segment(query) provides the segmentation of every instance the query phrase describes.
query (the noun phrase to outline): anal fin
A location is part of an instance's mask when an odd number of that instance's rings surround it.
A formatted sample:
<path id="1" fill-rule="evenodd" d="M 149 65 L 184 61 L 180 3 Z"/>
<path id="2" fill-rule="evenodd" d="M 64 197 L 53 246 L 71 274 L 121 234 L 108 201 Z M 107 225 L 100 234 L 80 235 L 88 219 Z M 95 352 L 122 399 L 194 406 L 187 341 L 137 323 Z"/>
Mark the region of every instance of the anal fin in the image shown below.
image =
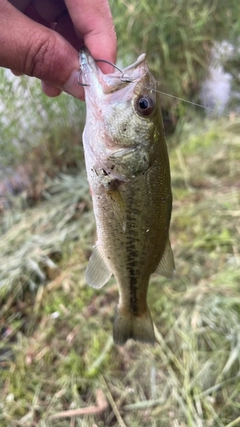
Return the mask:
<path id="1" fill-rule="evenodd" d="M 98 244 L 97 243 L 90 258 L 86 271 L 86 280 L 87 284 L 94 288 L 100 288 L 105 285 L 110 278 L 112 273 L 109 270 L 103 258 Z"/>
<path id="2" fill-rule="evenodd" d="M 169 238 L 168 237 L 166 244 L 164 252 L 159 264 L 155 272 L 156 273 L 168 278 L 172 279 L 174 275 L 175 267 L 174 258 Z"/>

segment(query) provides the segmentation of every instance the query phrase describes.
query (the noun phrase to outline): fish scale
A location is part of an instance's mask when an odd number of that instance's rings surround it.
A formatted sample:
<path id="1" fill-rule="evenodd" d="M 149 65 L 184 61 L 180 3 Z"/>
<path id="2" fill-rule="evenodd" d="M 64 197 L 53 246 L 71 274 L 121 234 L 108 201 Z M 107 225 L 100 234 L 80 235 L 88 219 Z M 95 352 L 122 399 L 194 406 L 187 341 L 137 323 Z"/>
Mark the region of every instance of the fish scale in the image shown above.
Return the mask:
<path id="1" fill-rule="evenodd" d="M 80 53 L 82 80 L 84 85 L 87 113 L 83 139 L 86 167 L 93 203 L 97 232 L 97 242 L 90 258 L 86 273 L 86 281 L 90 286 L 101 288 L 113 274 L 119 287 L 119 298 L 113 330 L 113 336 L 116 344 L 122 345 L 130 338 L 144 342 L 153 343 L 155 339 L 153 325 L 147 302 L 147 293 L 151 274 L 155 272 L 172 279 L 174 268 L 174 261 L 169 238 L 169 230 L 172 202 L 171 184 L 169 163 L 158 96 L 156 92 L 156 81 L 148 70 L 145 55 L 141 55 L 136 62 L 123 70 L 123 74 L 119 71 L 109 75 L 103 74 L 87 50 L 83 49 Z M 127 81 L 121 77 L 127 73 Z"/>

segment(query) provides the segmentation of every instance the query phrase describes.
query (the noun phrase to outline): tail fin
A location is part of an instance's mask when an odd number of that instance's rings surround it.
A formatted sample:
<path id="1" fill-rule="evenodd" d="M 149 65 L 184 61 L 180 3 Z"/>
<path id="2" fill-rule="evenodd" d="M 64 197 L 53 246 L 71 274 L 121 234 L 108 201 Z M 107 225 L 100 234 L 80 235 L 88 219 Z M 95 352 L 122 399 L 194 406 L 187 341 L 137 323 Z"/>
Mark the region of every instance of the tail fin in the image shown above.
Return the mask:
<path id="1" fill-rule="evenodd" d="M 113 336 L 115 344 L 124 345 L 127 340 L 131 338 L 138 341 L 153 344 L 155 341 L 155 337 L 154 333 L 153 324 L 150 313 L 148 309 L 143 315 L 137 316 L 130 312 L 128 313 L 124 313 L 117 309 L 114 325 L 113 332 Z"/>

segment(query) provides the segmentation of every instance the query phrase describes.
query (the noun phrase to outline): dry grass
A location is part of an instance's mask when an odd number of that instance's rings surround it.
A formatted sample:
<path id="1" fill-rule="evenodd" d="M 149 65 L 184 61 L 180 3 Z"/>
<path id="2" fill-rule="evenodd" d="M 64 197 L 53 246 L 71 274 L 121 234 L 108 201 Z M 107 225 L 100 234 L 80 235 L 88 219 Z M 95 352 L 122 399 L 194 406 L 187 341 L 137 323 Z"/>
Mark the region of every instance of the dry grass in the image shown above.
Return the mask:
<path id="1" fill-rule="evenodd" d="M 193 426 L 202 427 L 218 426 L 231 427 L 239 425 L 240 407 L 240 327 L 240 258 L 239 247 L 240 179 L 239 164 L 240 156 L 239 121 L 221 120 L 217 121 L 205 120 L 198 126 L 196 121 L 184 125 L 180 136 L 169 141 L 174 198 L 174 203 L 171 235 L 177 266 L 175 279 L 171 282 L 154 276 L 149 290 L 149 303 L 156 326 L 157 343 L 153 347 L 129 341 L 124 347 L 114 346 L 112 340 L 112 322 L 118 295 L 113 279 L 103 290 L 95 291 L 85 285 L 84 274 L 89 250 L 94 240 L 94 222 L 85 174 L 63 175 L 45 186 L 45 201 L 31 209 L 14 209 L 1 219 L 1 243 L 0 289 L 1 303 L 0 385 L 1 389 L 0 422 L 2 427 L 128 426 L 177 427 Z"/>

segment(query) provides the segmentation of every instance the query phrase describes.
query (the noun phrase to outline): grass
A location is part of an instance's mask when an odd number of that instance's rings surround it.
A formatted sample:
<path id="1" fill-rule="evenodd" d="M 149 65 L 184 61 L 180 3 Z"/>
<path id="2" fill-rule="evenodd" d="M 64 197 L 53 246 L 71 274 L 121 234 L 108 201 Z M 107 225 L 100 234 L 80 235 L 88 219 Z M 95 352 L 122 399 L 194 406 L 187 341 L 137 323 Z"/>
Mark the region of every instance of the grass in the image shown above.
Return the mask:
<path id="1" fill-rule="evenodd" d="M 7 199 L 8 211 L 0 216 L 0 427 L 97 427 L 137 427 L 141 426 L 164 427 L 232 427 L 240 425 L 240 256 L 239 252 L 240 226 L 239 118 L 209 119 L 186 117 L 186 108 L 178 104 L 179 122 L 174 136 L 168 140 L 171 164 L 174 199 L 171 237 L 176 263 L 176 274 L 173 282 L 153 276 L 149 289 L 149 304 L 156 327 L 157 344 L 150 346 L 129 341 L 124 347 L 114 346 L 112 339 L 112 325 L 118 294 L 113 278 L 103 290 L 93 290 L 86 285 L 84 274 L 95 236 L 95 230 L 90 197 L 82 160 L 80 141 L 85 116 L 82 104 L 65 94 L 54 100 L 43 96 L 40 88 L 29 79 L 21 78 L 20 83 L 0 69 L 1 115 L 0 163 L 8 170 L 17 160 L 33 165 L 30 175 L 38 178 L 22 196 Z M 239 33 L 239 4 L 235 1 L 224 3 L 219 0 L 213 3 L 199 1 L 167 2 L 162 0 L 154 5 L 144 1 L 110 2 L 118 37 L 118 55 L 127 64 L 139 54 L 146 50 L 151 68 L 160 84 L 159 90 L 192 99 L 206 71 L 212 43 L 226 39 L 237 45 Z M 236 77 L 236 62 L 224 65 Z M 167 97 L 162 97 L 166 111 L 173 107 Z"/>
<path id="2" fill-rule="evenodd" d="M 10 166 L 10 168 L 30 160 L 32 164 L 35 153 L 38 160 L 40 156 L 41 164 L 45 163 L 45 167 L 53 169 L 60 164 L 62 166 L 75 160 L 78 159 L 79 143 L 84 125 L 85 115 L 85 105 L 76 99 L 65 94 L 56 98 L 49 98 L 44 95 L 41 90 L 41 85 L 34 79 L 23 76 L 17 78 L 12 76 L 9 70 L 0 69 L 0 93 L 2 102 L 0 102 L 0 126 L 1 130 L 0 149 L 0 176 L 4 165 L 7 171 Z M 35 162 L 35 167 L 39 168 L 39 163 Z M 71 144 L 71 150 L 68 148 Z"/>
<path id="3" fill-rule="evenodd" d="M 160 0 L 154 3 L 150 3 L 146 0 L 139 0 L 126 1 L 110 0 L 115 25 L 118 38 L 118 49 L 119 57 L 128 64 L 138 55 L 147 51 L 149 65 L 159 83 L 160 90 L 171 94 L 189 99 L 195 97 L 200 87 L 202 79 L 206 76 L 212 47 L 215 42 L 228 41 L 238 45 L 239 31 L 240 5 L 233 0 L 226 2 L 217 0 L 213 3 L 205 0 L 186 0 L 182 1 L 174 0 L 170 2 L 166 0 Z M 162 96 L 162 104 L 166 110 L 174 106 L 168 98 Z"/>
<path id="4" fill-rule="evenodd" d="M 133 0 L 129 1 L 115 0 L 110 0 L 110 5 L 112 12 L 117 35 L 119 66 L 128 65 L 134 61 L 141 53 L 146 52 L 149 66 L 159 84 L 160 91 L 189 100 L 199 101 L 198 97 L 202 82 L 207 76 L 213 45 L 226 41 L 231 44 L 232 53 L 228 58 L 219 58 L 227 71 L 232 74 L 236 84 L 233 95 L 232 103 L 238 104 L 238 76 L 239 64 L 238 59 L 240 8 L 240 4 L 235 0 L 209 2 L 208 0 L 159 0 L 153 4 L 146 0 Z M 16 165 L 16 160 L 25 161 L 26 153 L 43 143 L 47 143 L 45 154 L 51 157 L 54 153 L 54 160 L 63 161 L 65 152 L 71 160 L 76 158 L 69 152 L 69 140 L 73 141 L 76 135 L 80 137 L 84 123 L 84 110 L 83 103 L 79 103 L 76 99 L 63 94 L 55 99 L 44 96 L 39 85 L 33 79 L 23 77 L 15 78 L 8 70 L 0 69 L 0 127 L 1 131 L 0 146 L 0 178 L 2 174 L 2 167 L 5 165 L 4 176 L 10 166 Z M 180 106 L 173 98 L 161 94 L 161 103 L 165 114 L 169 121 L 170 129 L 174 128 L 177 117 L 185 116 L 184 107 Z M 65 141 L 62 136 L 62 132 L 70 136 Z"/>
<path id="5" fill-rule="evenodd" d="M 153 275 L 149 289 L 149 304 L 156 327 L 157 342 L 153 347 L 129 341 L 124 347 L 116 347 L 112 341 L 112 325 L 118 292 L 113 279 L 103 290 L 93 290 L 85 284 L 84 273 L 95 236 L 94 222 L 86 177 L 83 170 L 72 175 L 61 174 L 56 179 L 45 182 L 44 192 L 45 200 L 31 208 L 27 207 L 23 195 L 15 201 L 12 210 L 1 217 L 0 316 L 0 423 L 2 427 L 128 426 L 179 427 L 231 427 L 240 425 L 240 257 L 239 249 L 240 225 L 239 119 L 193 119 L 178 127 L 176 134 L 169 141 L 174 200 L 171 237 L 176 263 L 176 275 L 172 282 Z"/>

